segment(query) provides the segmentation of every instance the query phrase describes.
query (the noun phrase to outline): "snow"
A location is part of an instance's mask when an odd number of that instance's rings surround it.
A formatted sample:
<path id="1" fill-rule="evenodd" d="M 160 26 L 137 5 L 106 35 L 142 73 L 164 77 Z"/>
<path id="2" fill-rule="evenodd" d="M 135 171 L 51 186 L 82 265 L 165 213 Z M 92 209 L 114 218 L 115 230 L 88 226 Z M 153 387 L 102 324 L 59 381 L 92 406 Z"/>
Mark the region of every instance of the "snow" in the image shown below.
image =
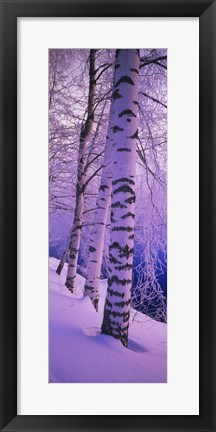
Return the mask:
<path id="1" fill-rule="evenodd" d="M 55 273 L 59 262 L 56 258 L 49 258 L 49 383 L 167 383 L 167 324 L 156 321 L 141 313 L 131 310 L 129 334 L 129 348 L 124 348 L 120 341 L 108 335 L 101 335 L 100 331 L 107 285 L 107 280 L 101 280 L 99 290 L 100 294 L 99 309 L 98 314 L 94 309 L 88 296 L 83 298 L 84 278 L 78 274 L 76 278 L 76 289 L 74 294 L 70 293 L 64 284 L 66 277 L 67 267 L 66 263 L 60 276 Z"/>

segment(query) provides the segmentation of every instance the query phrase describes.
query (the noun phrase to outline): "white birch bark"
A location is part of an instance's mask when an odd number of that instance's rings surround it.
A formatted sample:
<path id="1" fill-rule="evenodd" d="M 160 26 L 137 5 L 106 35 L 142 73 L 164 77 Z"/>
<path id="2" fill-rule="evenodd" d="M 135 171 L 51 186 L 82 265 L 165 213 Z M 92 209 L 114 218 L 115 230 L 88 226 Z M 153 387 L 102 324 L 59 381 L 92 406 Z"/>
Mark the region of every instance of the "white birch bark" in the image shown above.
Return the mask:
<path id="1" fill-rule="evenodd" d="M 113 336 L 121 341 L 125 347 L 128 343 L 128 333 L 130 312 L 132 277 L 132 269 L 134 245 L 135 192 L 136 145 L 136 141 L 138 134 L 138 125 L 137 121 L 138 101 L 139 57 L 139 51 L 136 49 L 121 49 L 116 51 L 115 78 L 115 83 L 112 104 L 113 126 L 113 164 L 112 173 L 111 236 L 109 252 L 110 264 L 107 295 L 105 303 L 104 314 L 101 332 Z"/>
<path id="2" fill-rule="evenodd" d="M 112 135 L 112 128 L 111 117 L 110 115 L 108 130 L 107 134 L 101 181 L 97 199 L 96 210 L 94 214 L 94 220 L 89 249 L 89 255 L 87 265 L 87 274 L 84 291 L 84 295 L 89 295 L 94 307 L 98 312 L 99 292 L 99 285 L 101 270 L 103 253 L 105 230 L 107 219 L 107 217 L 111 201 L 112 163 L 112 148 L 113 144 Z"/>
<path id="3" fill-rule="evenodd" d="M 89 86 L 88 107 L 88 113 L 86 121 L 81 131 L 79 148 L 78 159 L 77 177 L 76 196 L 76 201 L 73 224 L 71 232 L 71 238 L 69 248 L 70 252 L 66 282 L 65 284 L 70 291 L 73 292 L 76 275 L 78 255 L 80 245 L 83 213 L 84 201 L 85 178 L 86 148 L 92 132 L 94 116 L 94 109 L 96 86 L 95 54 L 96 50 L 92 49 L 90 52 Z"/>

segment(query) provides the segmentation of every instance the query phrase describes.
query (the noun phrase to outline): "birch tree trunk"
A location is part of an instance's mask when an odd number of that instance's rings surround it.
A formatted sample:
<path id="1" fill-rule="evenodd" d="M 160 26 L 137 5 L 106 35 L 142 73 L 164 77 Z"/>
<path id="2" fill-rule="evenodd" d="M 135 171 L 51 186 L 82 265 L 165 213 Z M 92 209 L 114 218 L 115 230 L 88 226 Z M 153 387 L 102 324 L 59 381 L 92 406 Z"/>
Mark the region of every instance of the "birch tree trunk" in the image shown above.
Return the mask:
<path id="1" fill-rule="evenodd" d="M 111 201 L 111 192 L 112 170 L 111 164 L 112 162 L 112 148 L 113 144 L 112 135 L 111 113 L 110 111 L 109 125 L 107 134 L 101 181 L 96 205 L 97 207 L 94 216 L 93 228 L 91 234 L 87 267 L 87 275 L 84 290 L 84 295 L 89 295 L 94 307 L 98 312 L 99 292 L 99 285 L 101 270 L 103 253 L 105 230 L 107 219 L 107 217 Z"/>
<path id="2" fill-rule="evenodd" d="M 113 167 L 112 171 L 111 236 L 109 251 L 110 267 L 110 275 L 108 281 L 108 287 L 101 332 L 112 336 L 120 340 L 126 348 L 128 344 L 128 333 L 130 312 L 134 239 L 135 199 L 135 179 L 136 157 L 136 140 L 138 136 L 138 125 L 137 121 L 138 101 L 139 57 L 139 50 L 135 49 L 121 49 L 116 51 L 115 78 L 115 82 L 112 103 L 113 127 Z"/>
<path id="3" fill-rule="evenodd" d="M 91 48 L 90 53 L 89 84 L 88 107 L 88 113 L 86 121 L 81 130 L 79 147 L 78 160 L 77 176 L 76 197 L 76 201 L 73 224 L 71 232 L 71 238 L 69 246 L 69 261 L 66 281 L 65 286 L 73 293 L 76 274 L 78 257 L 81 236 L 82 224 L 84 201 L 85 177 L 86 148 L 92 132 L 94 116 L 94 109 L 96 86 L 96 81 L 95 58 L 96 50 Z"/>
<path id="4" fill-rule="evenodd" d="M 63 253 L 62 257 L 56 270 L 56 273 L 60 275 L 62 270 L 64 266 L 65 261 L 67 257 L 69 251 L 67 248 Z"/>

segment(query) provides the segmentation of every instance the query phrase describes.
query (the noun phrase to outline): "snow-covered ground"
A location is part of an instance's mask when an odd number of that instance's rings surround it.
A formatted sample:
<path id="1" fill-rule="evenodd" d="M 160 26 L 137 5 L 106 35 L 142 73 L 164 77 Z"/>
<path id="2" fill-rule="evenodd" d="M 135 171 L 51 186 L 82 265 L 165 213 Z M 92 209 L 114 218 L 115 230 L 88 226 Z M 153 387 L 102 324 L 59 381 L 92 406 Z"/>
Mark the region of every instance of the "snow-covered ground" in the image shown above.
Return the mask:
<path id="1" fill-rule="evenodd" d="M 101 281 L 99 310 L 98 314 L 94 309 L 89 298 L 82 296 L 85 279 L 77 274 L 76 292 L 72 295 L 64 285 L 67 267 L 65 266 L 60 277 L 56 273 L 58 260 L 50 257 L 49 264 L 49 383 L 56 383 L 163 383 L 167 381 L 167 325 L 156 321 L 132 309 L 131 313 L 129 333 L 129 345 L 127 349 L 117 340 L 110 336 L 99 334 L 103 315 L 103 309 L 107 285 L 107 280 Z"/>

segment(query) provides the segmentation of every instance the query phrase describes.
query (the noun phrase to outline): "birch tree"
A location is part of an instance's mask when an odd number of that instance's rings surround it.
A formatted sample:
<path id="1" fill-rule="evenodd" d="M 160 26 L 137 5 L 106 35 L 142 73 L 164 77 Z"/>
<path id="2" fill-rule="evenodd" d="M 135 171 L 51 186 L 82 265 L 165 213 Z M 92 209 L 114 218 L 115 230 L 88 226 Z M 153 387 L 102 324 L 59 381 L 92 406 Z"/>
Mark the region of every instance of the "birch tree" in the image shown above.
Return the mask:
<path id="1" fill-rule="evenodd" d="M 94 116 L 94 109 L 96 86 L 96 79 L 95 58 L 96 50 L 91 48 L 90 52 L 89 83 L 88 108 L 87 118 L 81 130 L 79 148 L 78 161 L 77 174 L 76 197 L 73 225 L 71 232 L 71 238 L 69 248 L 69 261 L 66 282 L 65 284 L 70 291 L 73 292 L 77 266 L 78 255 L 80 244 L 82 225 L 84 199 L 85 177 L 85 153 L 87 144 L 92 132 Z"/>
<path id="2" fill-rule="evenodd" d="M 81 123 L 86 106 L 86 89 L 85 84 L 88 79 L 88 71 L 86 65 L 89 51 L 53 49 L 49 50 L 49 226 L 50 248 L 61 255 L 68 246 L 69 242 L 69 232 L 74 210 L 74 201 L 76 185 L 77 158 Z"/>
<path id="3" fill-rule="evenodd" d="M 104 242 L 105 230 L 108 212 L 110 206 L 111 198 L 112 165 L 112 148 L 113 144 L 111 112 L 106 140 L 106 144 L 103 164 L 103 168 L 100 187 L 98 192 L 97 207 L 94 214 L 94 219 L 90 242 L 86 276 L 86 280 L 84 290 L 84 295 L 89 295 L 94 307 L 98 312 L 99 292 L 99 285 L 102 263 Z"/>
<path id="4" fill-rule="evenodd" d="M 137 121 L 138 101 L 139 59 L 139 50 L 135 49 L 121 49 L 116 51 L 115 72 L 115 81 L 111 107 L 113 119 L 113 166 L 112 171 L 111 236 L 109 251 L 110 265 L 110 273 L 108 281 L 107 297 L 105 303 L 104 314 L 101 332 L 112 336 L 120 340 L 126 348 L 128 344 L 128 334 L 130 311 L 132 279 L 132 268 L 134 245 L 135 194 L 136 145 L 136 140 L 138 136 L 138 125 Z"/>

